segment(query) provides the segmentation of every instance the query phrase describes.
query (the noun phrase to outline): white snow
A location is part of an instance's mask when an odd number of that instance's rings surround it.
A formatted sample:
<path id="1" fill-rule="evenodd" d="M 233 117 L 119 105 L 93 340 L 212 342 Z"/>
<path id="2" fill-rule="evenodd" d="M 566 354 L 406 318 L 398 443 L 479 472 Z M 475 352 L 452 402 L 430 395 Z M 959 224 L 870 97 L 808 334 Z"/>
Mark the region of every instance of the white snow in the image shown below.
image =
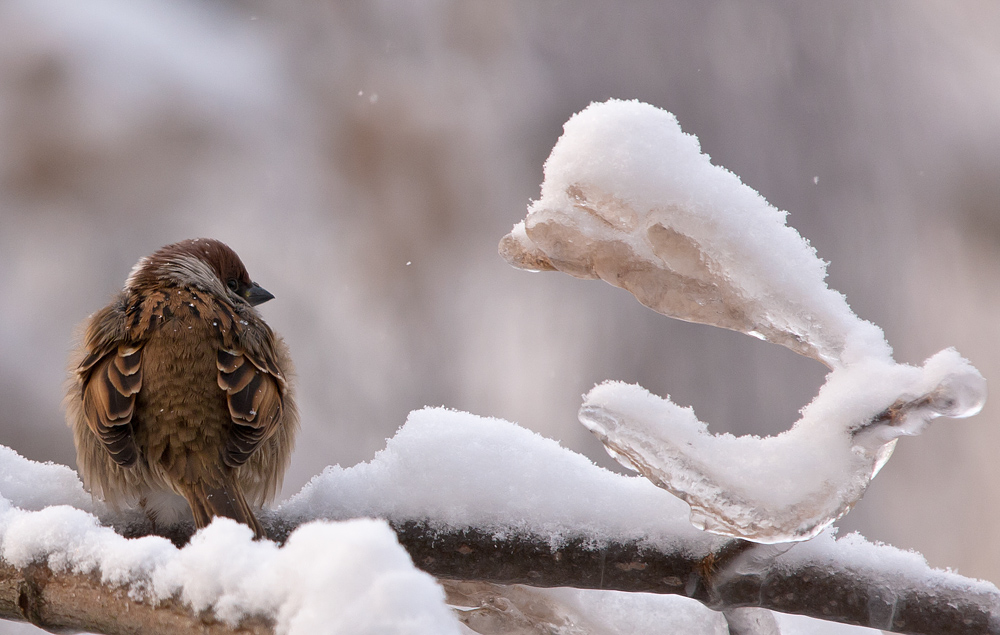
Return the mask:
<path id="1" fill-rule="evenodd" d="M 253 542 L 249 529 L 230 520 L 217 520 L 151 576 L 155 596 L 164 597 L 176 593 L 197 611 L 211 607 L 222 619 L 234 622 L 247 613 L 263 613 L 275 616 L 279 633 L 458 633 L 457 623 L 444 604 L 444 593 L 429 575 L 415 569 L 407 553 L 398 545 L 394 532 L 382 521 L 362 519 L 336 523 L 320 522 L 304 525 L 290 536 L 285 546 L 280 549 L 272 542 Z"/>
<path id="2" fill-rule="evenodd" d="M 456 619 L 445 604 L 443 591 L 430 577 L 416 569 L 383 520 L 319 521 L 302 525 L 281 549 L 271 542 L 252 542 L 250 529 L 227 519 L 218 519 L 181 550 L 158 536 L 129 540 L 100 525 L 92 513 L 59 503 L 80 501 L 80 482 L 66 477 L 68 467 L 36 464 L 6 450 L 0 493 L 0 555 L 16 567 L 43 560 L 56 570 L 97 573 L 105 583 L 128 586 L 136 598 L 178 597 L 196 610 L 212 609 L 220 618 L 234 622 L 251 613 L 274 616 L 280 633 L 460 633 Z M 646 539 L 667 549 L 681 541 L 695 550 L 717 546 L 721 539 L 695 530 L 685 519 L 687 506 L 644 479 L 611 473 L 552 441 L 506 421 L 436 408 L 413 412 L 398 433 L 372 461 L 349 468 L 330 467 L 276 512 L 288 517 L 345 519 L 354 515 L 376 515 L 399 520 L 425 520 L 443 528 L 482 526 L 499 534 L 527 532 L 557 544 L 580 532 L 609 540 Z M 719 615 L 679 598 L 562 589 L 543 591 L 564 615 L 608 633 L 615 623 L 625 632 L 659 632 L 667 622 L 691 633 L 718 633 Z M 920 556 L 867 542 L 854 534 L 835 542 L 829 532 L 778 557 L 777 567 L 815 561 L 829 568 L 885 571 L 887 589 L 901 576 L 926 580 L 928 585 L 957 583 L 954 574 L 931 570 Z M 23 482 L 55 474 L 43 496 L 23 497 Z M 963 580 L 975 592 L 997 593 L 995 586 Z M 53 505 L 29 512 L 10 503 L 16 497 L 30 506 Z"/>
<path id="3" fill-rule="evenodd" d="M 27 510 L 37 510 L 47 506 L 65 504 L 89 511 L 96 511 L 105 509 L 101 503 L 95 503 L 89 493 L 85 491 L 76 471 L 66 466 L 52 463 L 40 463 L 26 459 L 10 448 L 0 445 L 0 495 L 11 505 Z"/>
<path id="4" fill-rule="evenodd" d="M 994 595 L 998 593 L 997 586 L 990 582 L 967 578 L 949 570 L 932 569 L 922 554 L 879 543 L 872 543 L 859 533 L 853 532 L 837 539 L 837 530 L 833 528 L 822 533 L 812 540 L 798 545 L 784 554 L 776 561 L 778 567 L 793 569 L 807 563 L 820 566 L 831 572 L 849 571 L 865 577 L 882 577 L 884 584 L 883 590 L 888 594 L 896 588 L 898 580 L 905 578 L 931 592 L 938 588 L 962 589 L 970 595 Z"/>
<path id="5" fill-rule="evenodd" d="M 275 620 L 278 633 L 301 634 L 332 633 L 395 633 L 419 635 L 459 633 L 459 624 L 444 602 L 444 592 L 432 577 L 416 569 L 385 521 L 361 519 L 333 522 L 318 521 L 298 527 L 282 548 L 271 542 L 253 542 L 251 529 L 228 519 L 217 519 L 181 550 L 159 536 L 127 540 L 99 522 L 92 513 L 59 502 L 68 500 L 91 508 L 90 500 L 80 501 L 81 482 L 63 477 L 73 472 L 64 466 L 33 463 L 2 447 L 3 475 L 0 493 L 0 557 L 18 568 L 40 560 L 56 571 L 98 574 L 103 583 L 127 586 L 132 597 L 153 601 L 176 596 L 195 610 L 212 609 L 219 618 L 234 624 L 247 615 L 269 615 Z M 35 478 L 41 490 L 37 496 L 25 495 L 24 484 Z M 29 511 L 13 505 L 10 498 L 15 499 L 38 511 Z"/>
<path id="6" fill-rule="evenodd" d="M 584 278 L 599 278 L 628 290 L 641 302 L 671 317 L 729 328 L 786 347 L 827 364 L 832 371 L 816 399 L 802 411 L 802 418 L 786 433 L 765 439 L 711 434 L 692 412 L 637 387 L 609 381 L 589 392 L 580 411 L 581 422 L 594 432 L 614 457 L 689 503 L 692 524 L 707 531 L 764 543 L 808 540 L 850 509 L 891 454 L 898 436 L 919 433 L 934 416 L 964 417 L 980 412 L 986 397 L 985 381 L 978 371 L 951 349 L 936 354 L 921 369 L 895 363 L 880 328 L 855 316 L 842 295 L 826 286 L 826 265 L 779 211 L 732 173 L 711 163 L 694 136 L 682 132 L 673 114 L 634 100 L 595 103 L 571 118 L 547 160 L 540 198 L 529 207 L 528 216 L 501 241 L 500 252 L 511 264 L 528 269 L 556 269 Z M 872 421 L 890 408 L 893 415 L 884 421 Z"/>
<path id="7" fill-rule="evenodd" d="M 686 519 L 687 506 L 641 477 L 624 476 L 596 467 L 588 458 L 567 450 L 554 441 L 509 422 L 440 408 L 430 408 L 411 412 L 404 426 L 371 461 L 348 468 L 330 466 L 276 510 L 291 518 L 345 518 L 368 516 L 399 520 L 428 520 L 433 526 L 454 528 L 477 527 L 502 534 L 514 531 L 545 537 L 555 546 L 574 535 L 587 534 L 613 541 L 644 539 L 670 549 L 678 540 L 711 548 L 719 540 L 693 529 Z"/>

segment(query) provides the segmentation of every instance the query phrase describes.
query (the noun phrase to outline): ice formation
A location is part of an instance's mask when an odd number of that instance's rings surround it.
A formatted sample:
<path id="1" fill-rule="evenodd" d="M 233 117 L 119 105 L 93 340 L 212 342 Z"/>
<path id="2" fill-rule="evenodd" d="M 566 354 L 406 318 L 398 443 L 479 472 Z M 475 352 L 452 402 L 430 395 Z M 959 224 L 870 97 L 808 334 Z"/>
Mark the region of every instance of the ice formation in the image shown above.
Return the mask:
<path id="1" fill-rule="evenodd" d="M 667 316 L 735 330 L 788 348 L 825 363 L 831 370 L 825 385 L 794 427 L 780 436 L 764 438 L 712 435 L 693 413 L 640 388 L 612 382 L 598 386 L 587 395 L 579 417 L 614 457 L 690 504 L 692 524 L 709 532 L 765 543 L 808 540 L 849 510 L 888 458 L 899 435 L 917 434 L 936 416 L 963 417 L 978 413 L 986 397 L 985 381 L 976 369 L 950 349 L 931 357 L 921 369 L 895 363 L 880 328 L 855 316 L 842 295 L 825 285 L 826 265 L 780 212 L 728 170 L 712 164 L 694 136 L 682 132 L 674 115 L 641 102 L 613 100 L 590 106 L 570 119 L 547 161 L 540 199 L 529 207 L 528 215 L 500 243 L 500 254 L 514 266 L 531 270 L 559 270 L 581 278 L 598 278 L 630 291 L 640 302 Z"/>
<path id="2" fill-rule="evenodd" d="M 667 632 L 688 635 L 729 635 L 726 620 L 721 613 L 710 609 L 698 602 L 681 596 L 590 590 L 564 587 L 546 588 L 461 581 L 444 581 L 448 601 L 456 610 L 461 620 L 476 632 L 569 635 L 593 635 L 650 634 Z M 792 635 L 797 631 L 789 630 L 783 635 Z"/>
<path id="3" fill-rule="evenodd" d="M 531 205 L 527 216 L 500 243 L 500 253 L 511 265 L 530 270 L 559 270 L 581 278 L 599 278 L 630 291 L 640 302 L 669 317 L 727 328 L 783 345 L 832 366 L 870 355 L 890 356 L 880 328 L 856 317 L 842 295 L 825 286 L 826 265 L 794 228 L 785 225 L 785 216 L 729 171 L 712 164 L 694 136 L 682 132 L 673 114 L 640 102 L 613 100 L 591 106 L 571 118 L 546 162 L 540 199 Z"/>
<path id="4" fill-rule="evenodd" d="M 945 414 L 954 417 L 980 408 L 977 399 L 983 378 L 951 348 L 934 356 L 921 368 L 873 360 L 833 371 L 817 397 L 803 410 L 802 417 L 790 430 L 773 437 L 711 435 L 690 408 L 682 408 L 635 385 L 609 381 L 594 388 L 586 397 L 579 418 L 622 464 L 629 466 L 690 504 L 690 522 L 705 531 L 765 543 L 805 540 L 813 537 L 852 508 L 890 455 L 898 436 L 918 433 L 931 418 Z M 935 398 L 944 393 L 943 404 Z M 873 421 L 875 413 L 886 415 Z"/>

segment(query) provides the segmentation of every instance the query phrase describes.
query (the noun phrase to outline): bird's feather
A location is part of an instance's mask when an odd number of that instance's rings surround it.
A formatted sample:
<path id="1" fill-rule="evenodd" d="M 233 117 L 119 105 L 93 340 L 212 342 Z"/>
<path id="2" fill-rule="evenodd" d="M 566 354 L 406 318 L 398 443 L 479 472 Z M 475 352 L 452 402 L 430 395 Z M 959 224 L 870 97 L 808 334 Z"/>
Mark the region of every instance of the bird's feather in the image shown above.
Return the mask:
<path id="1" fill-rule="evenodd" d="M 82 381 L 83 412 L 88 425 L 108 451 L 115 463 L 125 467 L 131 466 L 136 462 L 138 455 L 133 435 L 132 421 L 136 397 L 142 385 L 141 346 L 118 345 L 116 349 L 98 358 L 92 353 L 86 357 L 78 370 Z"/>
<path id="2" fill-rule="evenodd" d="M 228 406 L 233 425 L 223 453 L 223 462 L 232 467 L 243 465 L 262 443 L 273 435 L 282 419 L 283 403 L 283 378 L 275 361 L 267 354 L 261 358 L 267 361 L 260 362 L 250 357 L 246 351 L 220 348 L 218 355 L 218 384 L 226 393 Z M 267 368 L 273 368 L 275 372 L 269 372 Z"/>

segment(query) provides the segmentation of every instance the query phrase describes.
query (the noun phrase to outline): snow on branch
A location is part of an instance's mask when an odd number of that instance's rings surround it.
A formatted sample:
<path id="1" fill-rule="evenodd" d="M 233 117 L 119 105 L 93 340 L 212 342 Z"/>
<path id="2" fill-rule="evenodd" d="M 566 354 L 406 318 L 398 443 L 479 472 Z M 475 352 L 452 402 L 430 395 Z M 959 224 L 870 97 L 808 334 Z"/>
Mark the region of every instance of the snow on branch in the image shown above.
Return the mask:
<path id="1" fill-rule="evenodd" d="M 791 548 L 734 541 L 696 530 L 686 521 L 686 505 L 643 478 L 612 473 L 549 440 L 512 423 L 441 409 L 412 412 L 405 425 L 371 461 L 348 468 L 329 467 L 297 495 L 261 519 L 274 542 L 254 542 L 247 528 L 222 518 L 192 537 L 192 527 L 177 526 L 164 533 L 183 547 L 157 535 L 139 515 L 118 514 L 89 502 L 72 470 L 63 466 L 31 462 L 4 448 L 0 454 L 0 618 L 32 620 L 49 628 L 78 628 L 107 633 L 130 632 L 127 625 L 156 624 L 157 632 L 189 632 L 193 624 L 205 632 L 360 633 L 365 632 L 458 633 L 458 624 L 432 577 L 492 584 L 645 592 L 690 598 L 716 610 L 753 606 L 908 633 L 1000 633 L 1000 593 L 994 585 L 931 569 L 919 555 L 872 544 L 853 534 L 837 540 L 828 532 Z M 600 605 L 602 596 L 581 601 L 568 590 L 523 589 L 510 602 Z M 637 596 L 631 615 L 649 613 L 657 597 Z M 516 592 L 494 588 L 494 595 Z"/>
<path id="2" fill-rule="evenodd" d="M 669 317 L 731 329 L 788 347 L 832 367 L 874 355 L 888 358 L 891 353 L 878 326 L 859 320 L 841 295 L 825 285 L 826 265 L 794 228 L 785 225 L 785 213 L 777 210 L 733 173 L 712 164 L 693 135 L 683 133 L 673 114 L 635 100 L 595 103 L 566 122 L 563 133 L 546 161 L 540 199 L 530 206 L 527 217 L 500 241 L 500 254 L 515 267 L 532 270 L 558 270 L 581 278 L 600 279 L 630 291 L 640 302 Z"/>
<path id="3" fill-rule="evenodd" d="M 895 363 L 880 328 L 855 316 L 843 296 L 825 284 L 826 265 L 779 211 L 732 173 L 711 163 L 694 136 L 682 132 L 674 115 L 644 103 L 613 100 L 594 104 L 570 119 L 546 163 L 541 198 L 530 206 L 528 214 L 500 243 L 500 254 L 516 267 L 534 270 L 559 270 L 578 277 L 601 279 L 630 291 L 639 301 L 664 315 L 739 331 L 823 362 L 832 370 L 823 388 L 791 430 L 767 439 L 711 434 L 692 412 L 637 387 L 609 381 L 587 394 L 579 417 L 622 465 L 637 471 L 690 504 L 692 524 L 709 532 L 764 543 L 809 540 L 850 510 L 891 455 L 899 436 L 917 434 L 936 416 L 964 417 L 979 413 L 987 396 L 984 377 L 952 348 L 936 354 L 920 368 Z"/>

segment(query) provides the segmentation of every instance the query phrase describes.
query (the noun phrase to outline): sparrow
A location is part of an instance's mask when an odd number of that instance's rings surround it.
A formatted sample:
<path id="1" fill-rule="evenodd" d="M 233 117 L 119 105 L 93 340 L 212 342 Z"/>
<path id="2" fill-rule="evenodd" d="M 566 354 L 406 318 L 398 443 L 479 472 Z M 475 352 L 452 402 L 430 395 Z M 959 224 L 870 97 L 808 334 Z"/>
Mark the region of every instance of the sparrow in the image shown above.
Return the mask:
<path id="1" fill-rule="evenodd" d="M 275 297 L 251 279 L 236 252 L 218 240 L 200 238 L 170 244 L 139 260 L 113 301 L 83 322 L 81 342 L 70 358 L 70 377 L 66 400 L 67 423 L 73 432 L 79 470 L 86 487 L 114 509 L 140 506 L 154 525 L 193 517 L 196 528 L 206 527 L 216 515 L 231 518 L 252 528 L 257 539 L 265 535 L 254 512 L 272 499 L 281 486 L 299 424 L 291 380 L 292 367 L 286 343 L 267 325 L 254 307 Z"/>

